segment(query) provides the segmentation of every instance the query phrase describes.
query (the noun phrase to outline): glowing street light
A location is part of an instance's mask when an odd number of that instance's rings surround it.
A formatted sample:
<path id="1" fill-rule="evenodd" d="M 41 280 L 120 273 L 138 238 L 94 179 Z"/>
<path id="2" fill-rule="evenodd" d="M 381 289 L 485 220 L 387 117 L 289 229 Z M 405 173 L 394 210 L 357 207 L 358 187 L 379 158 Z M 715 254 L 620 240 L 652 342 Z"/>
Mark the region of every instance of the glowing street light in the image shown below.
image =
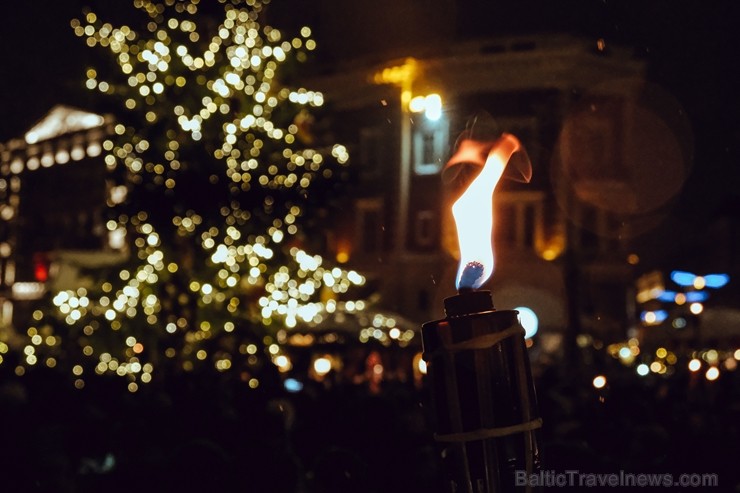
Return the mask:
<path id="1" fill-rule="evenodd" d="M 413 89 L 414 81 L 421 75 L 421 68 L 416 59 L 409 57 L 402 64 L 385 68 L 374 74 L 374 82 L 378 84 L 393 84 L 399 87 L 401 91 L 400 98 L 401 117 L 400 122 L 400 161 L 398 183 L 397 231 L 396 253 L 399 260 L 406 255 L 406 242 L 404 237 L 408 229 L 409 192 L 411 175 L 412 147 L 412 113 L 424 112 L 428 121 L 437 122 L 442 117 L 442 98 L 437 94 L 413 97 Z"/>
<path id="2" fill-rule="evenodd" d="M 409 106 L 409 110 L 413 113 L 419 113 L 424 112 L 426 118 L 431 121 L 434 122 L 438 121 L 442 115 L 442 101 L 440 95 L 435 93 L 424 96 L 417 96 L 411 99 Z"/>

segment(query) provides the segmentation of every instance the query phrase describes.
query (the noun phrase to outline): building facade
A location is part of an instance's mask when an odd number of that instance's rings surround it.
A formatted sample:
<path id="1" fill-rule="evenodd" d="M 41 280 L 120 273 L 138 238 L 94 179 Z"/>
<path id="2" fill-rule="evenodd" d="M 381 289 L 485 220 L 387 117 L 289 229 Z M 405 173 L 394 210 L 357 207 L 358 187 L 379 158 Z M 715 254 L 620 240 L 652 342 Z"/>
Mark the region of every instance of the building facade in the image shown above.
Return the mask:
<path id="1" fill-rule="evenodd" d="M 498 308 L 529 307 L 538 316 L 541 333 L 559 336 L 568 328 L 592 332 L 608 339 L 622 337 L 630 318 L 628 311 L 632 268 L 629 259 L 631 212 L 618 207 L 629 192 L 629 140 L 635 139 L 632 120 L 646 65 L 625 50 L 565 35 L 518 37 L 449 43 L 429 56 L 382 61 L 357 59 L 305 84 L 324 92 L 338 141 L 348 144 L 353 172 L 337 222 L 327 231 L 329 255 L 363 272 L 381 295 L 381 307 L 417 323 L 442 317 L 442 299 L 455 293 L 454 279 L 457 268 L 457 237 L 450 207 L 462 190 L 443 184 L 440 174 L 463 130 L 472 128 L 477 139 L 494 138 L 504 131 L 515 134 L 525 146 L 533 166 L 532 183 L 503 180 L 494 200 L 496 270 L 486 288 L 492 290 Z M 103 219 L 106 203 L 114 203 L 119 192 L 105 182 L 105 165 L 99 157 L 104 136 L 112 131 L 112 119 L 59 106 L 22 138 L 8 143 L 2 149 L 2 298 L 5 327 L 12 324 L 13 310 L 22 312 L 25 301 L 42 296 L 51 268 L 55 284 L 80 285 L 83 268 L 120 259 L 122 244 L 106 230 Z M 58 234 L 62 231 L 79 230 L 79 235 Z"/>
<path id="2" fill-rule="evenodd" d="M 55 107 L 21 138 L 11 140 L 0 147 L 0 276 L 0 304 L 3 308 L 0 326 L 7 336 L 12 338 L 14 321 L 22 321 L 21 326 L 31 319 L 32 304 L 43 297 L 48 290 L 85 288 L 84 269 L 120 260 L 123 243 L 110 236 L 105 226 L 105 209 L 108 203 L 115 200 L 117 191 L 108 186 L 102 146 L 105 137 L 112 133 L 112 118 L 60 105 Z"/>
<path id="3" fill-rule="evenodd" d="M 499 186 L 494 199 L 496 269 L 487 287 L 493 291 L 495 305 L 501 308 L 530 307 L 537 315 L 542 333 L 560 334 L 569 326 L 608 338 L 623 337 L 631 318 L 627 307 L 632 276 L 629 243 L 635 223 L 633 211 L 619 207 L 613 196 L 628 197 L 630 166 L 630 139 L 635 139 L 632 116 L 644 83 L 645 63 L 626 50 L 606 46 L 603 40 L 592 41 L 561 35 L 451 42 L 431 55 L 380 62 L 356 60 L 310 82 L 333 104 L 333 118 L 342 122 L 339 140 L 348 143 L 356 175 L 341 224 L 329 245 L 338 261 L 348 261 L 378 283 L 386 307 L 419 322 L 442 317 L 442 299 L 455 293 L 454 278 L 457 268 L 457 239 L 450 207 L 461 191 L 443 184 L 440 174 L 462 131 L 472 126 L 476 138 L 495 138 L 503 131 L 515 134 L 525 145 L 533 166 L 533 182 L 525 184 L 505 179 Z M 441 101 L 441 111 L 427 119 L 424 104 L 430 102 Z"/>

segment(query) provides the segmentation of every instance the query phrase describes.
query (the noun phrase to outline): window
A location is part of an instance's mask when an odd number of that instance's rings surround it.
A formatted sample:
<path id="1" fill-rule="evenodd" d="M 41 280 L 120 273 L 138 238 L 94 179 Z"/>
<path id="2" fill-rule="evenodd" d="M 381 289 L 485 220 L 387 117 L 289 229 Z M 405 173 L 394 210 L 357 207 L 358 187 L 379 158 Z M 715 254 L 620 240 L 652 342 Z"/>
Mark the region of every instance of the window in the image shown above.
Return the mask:
<path id="1" fill-rule="evenodd" d="M 427 175 L 439 173 L 447 157 L 448 145 L 448 128 L 446 120 L 443 117 L 436 121 L 429 121 L 421 115 L 416 122 L 413 131 L 413 165 L 414 173 L 418 175 Z"/>
<path id="2" fill-rule="evenodd" d="M 18 251 L 35 252 L 44 252 L 54 250 L 82 250 L 103 248 L 105 230 L 102 216 L 105 204 L 105 169 L 98 160 L 88 159 L 77 162 L 74 167 L 54 166 L 25 173 L 22 177 L 23 184 L 19 193 L 20 200 L 18 238 Z"/>
<path id="3" fill-rule="evenodd" d="M 430 210 L 423 210 L 418 212 L 417 211 L 414 229 L 414 242 L 416 246 L 428 248 L 434 246 L 434 241 L 437 235 L 437 228 L 435 222 L 435 213 Z"/>
<path id="4" fill-rule="evenodd" d="M 495 243 L 534 249 L 538 241 L 543 237 L 545 225 L 544 202 L 544 193 L 536 191 L 527 191 L 525 192 L 505 192 L 498 195 L 496 199 L 494 222 Z"/>
<path id="5" fill-rule="evenodd" d="M 581 221 L 580 226 L 580 247 L 589 251 L 594 250 L 599 246 L 598 227 L 598 215 L 596 209 L 592 207 L 582 207 L 580 217 Z"/>
<path id="6" fill-rule="evenodd" d="M 389 140 L 383 127 L 367 127 L 360 130 L 360 142 L 359 146 L 360 168 L 360 173 L 363 180 L 376 179 L 382 176 L 388 163 L 387 152 Z"/>
<path id="7" fill-rule="evenodd" d="M 374 254 L 383 251 L 383 207 L 382 200 L 378 198 L 372 198 L 370 199 L 361 199 L 356 202 L 355 207 L 357 213 L 356 232 L 356 238 L 359 251 L 365 254 Z"/>

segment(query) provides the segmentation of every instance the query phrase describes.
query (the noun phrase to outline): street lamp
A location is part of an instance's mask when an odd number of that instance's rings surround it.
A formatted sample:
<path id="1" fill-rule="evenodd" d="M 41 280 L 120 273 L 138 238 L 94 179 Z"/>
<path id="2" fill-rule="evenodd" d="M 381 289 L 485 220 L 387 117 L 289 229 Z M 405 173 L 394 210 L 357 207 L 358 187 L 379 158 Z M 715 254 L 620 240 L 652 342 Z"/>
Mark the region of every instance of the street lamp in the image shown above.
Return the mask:
<path id="1" fill-rule="evenodd" d="M 408 230 L 409 200 L 412 154 L 412 113 L 423 113 L 430 122 L 437 122 L 442 116 L 442 99 L 438 93 L 413 97 L 413 83 L 419 77 L 421 72 L 418 62 L 413 58 L 406 58 L 402 64 L 385 68 L 374 75 L 374 83 L 379 84 L 394 84 L 401 88 L 400 101 L 400 160 L 398 185 L 397 230 L 395 249 L 397 259 L 402 259 L 406 253 L 406 234 Z"/>
<path id="2" fill-rule="evenodd" d="M 413 113 L 419 113 L 424 112 L 425 117 L 430 121 L 435 122 L 441 118 L 442 114 L 442 101 L 440 95 L 434 93 L 426 96 L 417 96 L 411 99 L 409 106 L 409 110 Z"/>

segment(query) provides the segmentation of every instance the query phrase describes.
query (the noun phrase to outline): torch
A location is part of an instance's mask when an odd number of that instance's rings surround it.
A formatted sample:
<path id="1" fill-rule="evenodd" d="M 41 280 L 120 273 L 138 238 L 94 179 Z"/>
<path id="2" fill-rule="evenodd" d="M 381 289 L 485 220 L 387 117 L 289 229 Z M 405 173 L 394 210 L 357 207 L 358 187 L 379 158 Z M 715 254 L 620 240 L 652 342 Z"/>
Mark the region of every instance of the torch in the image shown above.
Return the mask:
<path id="1" fill-rule="evenodd" d="M 458 233 L 461 257 L 457 278 L 458 294 L 444 300 L 446 318 L 425 323 L 422 327 L 423 349 L 431 390 L 435 437 L 442 450 L 443 463 L 452 493 L 486 493 L 528 490 L 528 486 L 518 487 L 524 474 L 529 478 L 539 467 L 539 451 L 535 432 L 541 425 L 525 342 L 516 310 L 495 310 L 490 291 L 478 290 L 490 277 L 494 264 L 492 242 L 493 220 L 493 193 L 510 160 L 514 166 L 526 165 L 524 176 L 527 181 L 531 175 L 531 165 L 518 139 L 510 134 L 504 134 L 494 142 L 479 142 L 464 134 L 455 153 L 445 167 L 447 172 L 461 164 L 473 164 L 483 168 L 452 207 Z"/>

